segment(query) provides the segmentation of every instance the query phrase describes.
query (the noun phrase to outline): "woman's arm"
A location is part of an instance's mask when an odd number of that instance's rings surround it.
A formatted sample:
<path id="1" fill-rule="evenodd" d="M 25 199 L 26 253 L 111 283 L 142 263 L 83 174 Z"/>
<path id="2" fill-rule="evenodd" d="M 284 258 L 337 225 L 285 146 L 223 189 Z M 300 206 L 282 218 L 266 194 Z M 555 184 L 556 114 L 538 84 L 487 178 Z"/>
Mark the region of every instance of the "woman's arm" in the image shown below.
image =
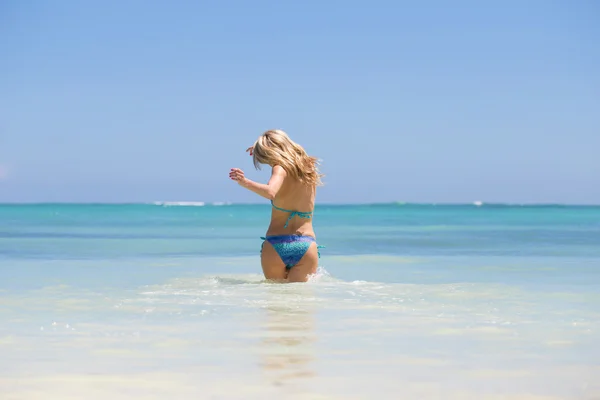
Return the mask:
<path id="1" fill-rule="evenodd" d="M 285 170 L 280 166 L 277 165 L 272 168 L 272 174 L 267 184 L 255 182 L 245 177 L 243 171 L 233 167 L 230 172 L 230 178 L 238 182 L 242 186 L 252 191 L 257 194 L 270 200 L 274 199 L 281 187 L 285 178 L 286 174 Z"/>

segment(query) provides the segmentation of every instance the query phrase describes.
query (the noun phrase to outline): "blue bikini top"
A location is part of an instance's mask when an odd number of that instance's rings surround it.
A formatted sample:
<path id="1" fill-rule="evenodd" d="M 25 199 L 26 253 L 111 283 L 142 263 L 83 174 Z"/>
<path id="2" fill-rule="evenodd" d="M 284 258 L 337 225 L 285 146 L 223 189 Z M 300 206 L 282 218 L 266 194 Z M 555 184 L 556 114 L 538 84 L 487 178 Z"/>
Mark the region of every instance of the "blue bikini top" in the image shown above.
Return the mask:
<path id="1" fill-rule="evenodd" d="M 286 212 L 290 213 L 290 214 L 283 228 L 287 228 L 289 221 L 295 216 L 297 216 L 301 218 L 310 219 L 312 216 L 313 211 L 309 212 L 305 212 L 289 210 L 281 208 L 278 207 L 274 205 L 272 200 L 271 199 L 271 204 L 274 209 L 284 212 Z"/>

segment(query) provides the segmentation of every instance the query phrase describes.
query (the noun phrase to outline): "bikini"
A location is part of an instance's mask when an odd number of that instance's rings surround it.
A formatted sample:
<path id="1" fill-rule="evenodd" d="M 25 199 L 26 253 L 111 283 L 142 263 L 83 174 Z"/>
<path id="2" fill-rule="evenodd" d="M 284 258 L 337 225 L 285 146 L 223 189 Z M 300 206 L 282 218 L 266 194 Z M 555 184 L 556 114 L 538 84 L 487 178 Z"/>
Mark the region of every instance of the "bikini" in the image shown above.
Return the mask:
<path id="1" fill-rule="evenodd" d="M 316 242 L 315 238 L 311 236 L 301 235 L 273 235 L 260 238 L 264 241 L 261 246 L 261 253 L 265 241 L 270 243 L 278 254 L 288 270 L 300 262 L 300 261 L 310 247 L 311 243 Z M 290 214 L 284 226 L 285 229 L 293 217 L 297 216 L 301 218 L 308 219 L 312 217 L 313 212 L 303 212 L 283 209 L 275 206 L 271 200 L 271 204 L 274 209 Z M 317 246 L 317 249 L 322 248 L 324 246 Z M 319 258 L 321 253 L 317 250 Z"/>

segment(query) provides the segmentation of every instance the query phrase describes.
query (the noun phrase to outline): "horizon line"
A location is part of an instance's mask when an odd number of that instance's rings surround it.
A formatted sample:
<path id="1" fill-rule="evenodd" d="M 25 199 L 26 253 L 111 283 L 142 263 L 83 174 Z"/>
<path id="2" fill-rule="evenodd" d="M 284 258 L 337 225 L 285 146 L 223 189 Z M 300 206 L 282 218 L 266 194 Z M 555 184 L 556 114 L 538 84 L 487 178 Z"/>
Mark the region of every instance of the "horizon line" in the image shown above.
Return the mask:
<path id="1" fill-rule="evenodd" d="M 175 206 L 179 206 L 183 207 L 188 206 L 192 207 L 213 206 L 250 205 L 269 205 L 261 202 L 247 202 L 213 201 L 209 202 L 199 201 L 94 201 L 14 201 L 4 202 L 0 201 L 0 206 L 31 205 L 138 205 L 150 205 L 168 207 Z M 366 202 L 332 202 L 326 201 L 316 203 L 316 206 L 320 205 L 341 206 L 366 206 L 389 205 L 396 205 L 401 206 L 405 205 L 430 206 L 464 206 L 466 205 L 478 207 L 487 206 L 567 206 L 590 207 L 600 206 L 600 203 L 568 203 L 546 202 L 491 202 L 482 201 L 460 202 L 426 202 L 392 201 Z"/>

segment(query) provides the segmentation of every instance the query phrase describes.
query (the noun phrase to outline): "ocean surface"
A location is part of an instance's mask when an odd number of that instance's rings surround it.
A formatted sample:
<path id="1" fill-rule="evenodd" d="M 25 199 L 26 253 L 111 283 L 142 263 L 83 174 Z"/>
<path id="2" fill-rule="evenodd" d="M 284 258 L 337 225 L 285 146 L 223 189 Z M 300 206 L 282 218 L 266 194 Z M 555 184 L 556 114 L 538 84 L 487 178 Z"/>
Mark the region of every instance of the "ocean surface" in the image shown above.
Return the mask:
<path id="1" fill-rule="evenodd" d="M 72 204 L 0 205 L 0 400 L 33 399 L 325 399 L 600 399 L 600 207 L 548 206 L 387 204 L 350 206 L 316 205 L 314 224 L 321 249 L 320 270 L 307 284 L 277 284 L 265 282 L 260 270 L 259 251 L 270 213 L 269 205 L 158 203 L 129 205 L 80 205 Z"/>

